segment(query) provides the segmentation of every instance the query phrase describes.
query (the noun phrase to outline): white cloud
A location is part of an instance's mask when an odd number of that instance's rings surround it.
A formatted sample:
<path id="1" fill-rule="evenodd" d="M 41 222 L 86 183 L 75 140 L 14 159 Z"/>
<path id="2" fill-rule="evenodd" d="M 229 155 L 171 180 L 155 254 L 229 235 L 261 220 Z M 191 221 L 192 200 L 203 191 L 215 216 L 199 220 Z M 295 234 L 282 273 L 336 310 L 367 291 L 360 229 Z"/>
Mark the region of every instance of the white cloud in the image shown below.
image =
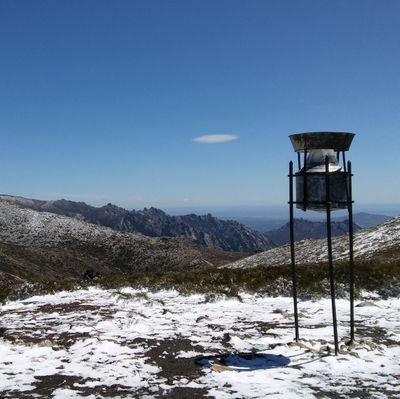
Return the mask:
<path id="1" fill-rule="evenodd" d="M 239 139 L 239 136 L 235 135 L 227 134 L 215 134 L 213 135 L 205 135 L 194 138 L 193 141 L 198 143 L 205 144 L 214 144 L 227 142 L 237 140 Z"/>

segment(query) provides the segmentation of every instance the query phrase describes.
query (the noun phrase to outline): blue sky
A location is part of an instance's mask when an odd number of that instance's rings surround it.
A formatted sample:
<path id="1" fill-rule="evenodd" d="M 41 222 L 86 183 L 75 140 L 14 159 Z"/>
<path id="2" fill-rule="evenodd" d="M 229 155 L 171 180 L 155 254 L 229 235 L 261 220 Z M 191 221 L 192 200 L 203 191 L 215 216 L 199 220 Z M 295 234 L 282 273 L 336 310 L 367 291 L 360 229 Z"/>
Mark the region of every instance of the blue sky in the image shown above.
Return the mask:
<path id="1" fill-rule="evenodd" d="M 356 132 L 348 158 L 353 161 L 355 199 L 357 203 L 399 203 L 400 107 L 400 2 L 396 0 L 302 0 L 259 1 L 215 0 L 155 0 L 129 1 L 75 0 L 61 1 L 1 0 L 0 5 L 0 135 L 1 139 L 0 174 L 1 193 L 45 199 L 66 198 L 99 205 L 109 202 L 132 208 L 147 206 L 179 207 L 252 206 L 286 204 L 288 195 L 287 169 L 289 161 L 297 159 L 287 136 L 297 132 L 325 130 Z M 228 135 L 225 142 L 207 143 L 194 139 L 210 135 Z"/>

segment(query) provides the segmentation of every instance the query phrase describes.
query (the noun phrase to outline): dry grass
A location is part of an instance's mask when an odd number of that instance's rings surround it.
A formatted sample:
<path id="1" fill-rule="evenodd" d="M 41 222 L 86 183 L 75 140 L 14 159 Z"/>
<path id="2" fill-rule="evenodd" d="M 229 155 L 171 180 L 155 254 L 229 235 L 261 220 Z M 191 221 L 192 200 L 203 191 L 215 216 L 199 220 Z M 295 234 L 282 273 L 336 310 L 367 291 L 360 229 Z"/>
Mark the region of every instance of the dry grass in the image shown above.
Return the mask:
<path id="1" fill-rule="evenodd" d="M 290 266 L 270 267 L 264 265 L 253 268 L 243 269 L 223 269 L 213 268 L 180 272 L 146 272 L 134 274 L 117 274 L 103 275 L 99 280 L 91 282 L 83 282 L 75 279 L 51 281 L 35 278 L 22 284 L 19 280 L 0 288 L 0 300 L 24 298 L 34 295 L 87 287 L 91 285 L 98 285 L 104 288 L 118 288 L 124 286 L 154 290 L 173 289 L 184 295 L 195 293 L 205 294 L 211 299 L 218 296 L 229 296 L 240 297 L 240 292 L 247 292 L 275 296 L 292 296 L 292 274 Z M 356 295 L 360 290 L 374 291 L 384 297 L 400 295 L 400 260 L 394 259 L 393 254 L 388 253 L 386 257 L 381 254 L 378 259 L 355 262 Z M 328 264 L 315 264 L 313 265 L 297 265 L 296 272 L 299 298 L 319 297 L 329 295 Z M 347 297 L 349 290 L 349 264 L 343 262 L 334 265 L 336 291 L 337 297 Z"/>
<path id="2" fill-rule="evenodd" d="M 186 272 L 154 273 L 145 273 L 124 277 L 120 276 L 100 282 L 103 287 L 108 288 L 126 285 L 139 288 L 147 288 L 155 290 L 166 289 L 174 289 L 183 294 L 198 293 L 213 295 L 238 296 L 241 291 L 264 294 L 275 296 L 292 294 L 292 272 L 290 266 L 275 267 L 259 266 L 254 268 L 244 269 L 211 269 Z M 355 274 L 356 292 L 363 290 L 374 291 L 383 296 L 396 296 L 400 294 L 400 262 L 386 262 L 380 263 L 372 260 L 355 263 Z M 299 265 L 296 269 L 299 297 L 317 297 L 329 295 L 328 264 L 316 264 L 314 265 Z M 337 296 L 344 297 L 348 295 L 349 289 L 349 266 L 347 262 L 334 265 L 334 270 Z"/>

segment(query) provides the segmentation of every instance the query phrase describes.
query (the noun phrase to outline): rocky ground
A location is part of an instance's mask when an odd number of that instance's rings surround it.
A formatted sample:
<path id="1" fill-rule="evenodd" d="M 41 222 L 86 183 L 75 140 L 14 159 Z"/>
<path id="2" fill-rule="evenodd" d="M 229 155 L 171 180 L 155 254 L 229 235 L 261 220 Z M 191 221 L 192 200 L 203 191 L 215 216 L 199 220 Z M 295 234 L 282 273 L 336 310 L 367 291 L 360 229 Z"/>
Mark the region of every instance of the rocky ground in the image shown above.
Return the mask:
<path id="1" fill-rule="evenodd" d="M 400 398 L 399 380 L 400 376 L 400 300 L 396 298 L 383 300 L 375 295 L 367 294 L 356 305 L 356 341 L 350 346 L 347 341 L 348 333 L 349 306 L 346 300 L 337 300 L 340 344 L 340 356 L 333 356 L 330 301 L 326 299 L 299 302 L 301 342 L 293 342 L 294 331 L 291 298 L 271 298 L 244 294 L 234 299 L 212 299 L 202 295 L 179 296 L 175 291 L 152 292 L 132 289 L 105 290 L 92 287 L 87 289 L 31 298 L 3 305 L 0 310 L 0 398 L 70 398 L 221 398 L 225 399 L 250 398 Z"/>

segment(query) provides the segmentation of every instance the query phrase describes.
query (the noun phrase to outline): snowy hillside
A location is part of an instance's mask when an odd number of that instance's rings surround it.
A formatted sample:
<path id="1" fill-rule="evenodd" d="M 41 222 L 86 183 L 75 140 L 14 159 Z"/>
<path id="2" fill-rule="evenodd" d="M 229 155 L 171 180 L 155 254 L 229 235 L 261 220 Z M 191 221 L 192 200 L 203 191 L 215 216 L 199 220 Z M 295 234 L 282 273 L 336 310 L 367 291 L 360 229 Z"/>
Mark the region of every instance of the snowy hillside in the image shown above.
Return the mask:
<path id="1" fill-rule="evenodd" d="M 383 251 L 400 248 L 400 217 L 396 217 L 377 227 L 366 230 L 362 230 L 354 235 L 354 258 L 368 259 L 378 254 Z M 254 267 L 263 264 L 266 265 L 277 266 L 291 263 L 290 250 L 290 246 L 286 245 L 263 252 L 232 263 L 223 267 L 240 268 Z M 304 240 L 295 244 L 296 262 L 300 264 L 315 263 L 327 260 L 327 249 L 326 240 Z M 335 260 L 348 259 L 349 244 L 347 236 L 334 237 L 332 241 L 333 247 L 333 255 Z"/>
<path id="2" fill-rule="evenodd" d="M 134 235 L 117 232 L 109 228 L 99 226 L 95 226 L 75 219 L 46 212 L 38 212 L 27 208 L 23 208 L 4 201 L 0 201 L 0 241 L 16 244 L 35 246 L 41 245 L 52 246 L 56 245 L 61 242 L 65 243 L 71 240 L 77 240 L 86 242 L 96 240 L 103 241 L 127 237 L 131 240 L 143 239 L 143 236 L 139 234 Z"/>
<path id="3" fill-rule="evenodd" d="M 174 238 L 168 239 L 145 237 L 139 234 L 124 233 L 108 228 L 87 223 L 76 219 L 44 212 L 39 212 L 12 204 L 4 201 L 0 201 L 0 254 L 2 261 L 0 265 L 0 292 L 9 277 L 13 280 L 20 278 L 31 280 L 61 280 L 65 278 L 80 279 L 85 270 L 92 269 L 104 275 L 111 274 L 125 275 L 143 271 L 188 270 L 210 266 L 215 261 L 224 263 L 225 255 Z M 8 290 L 13 282 L 6 284 Z"/>
<path id="4" fill-rule="evenodd" d="M 209 302 L 203 295 L 181 296 L 173 291 L 152 292 L 127 289 L 109 291 L 92 289 L 31 298 L 20 302 L 12 302 L 0 307 L 0 398 L 39 399 L 173 398 L 260 399 L 371 398 L 400 398 L 400 318 L 400 299 L 383 300 L 372 296 L 365 297 L 356 307 L 356 341 L 351 345 L 347 345 L 349 310 L 348 301 L 337 300 L 340 344 L 340 356 L 332 356 L 332 332 L 329 300 L 305 301 L 299 304 L 301 342 L 293 343 L 294 334 L 291 298 L 272 298 L 242 294 L 241 301 L 232 299 Z"/>

